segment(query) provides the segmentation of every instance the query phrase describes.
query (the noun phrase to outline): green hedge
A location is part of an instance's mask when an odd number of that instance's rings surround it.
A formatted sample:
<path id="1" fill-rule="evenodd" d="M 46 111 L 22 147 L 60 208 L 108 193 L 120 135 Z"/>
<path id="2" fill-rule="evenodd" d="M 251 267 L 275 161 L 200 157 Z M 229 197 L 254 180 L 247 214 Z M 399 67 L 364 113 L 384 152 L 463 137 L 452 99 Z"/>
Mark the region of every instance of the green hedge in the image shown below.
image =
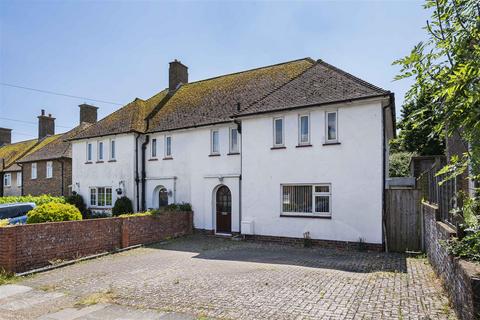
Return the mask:
<path id="1" fill-rule="evenodd" d="M 164 212 L 179 212 L 192 211 L 192 208 L 190 204 L 185 202 L 181 203 L 176 204 L 176 203 L 165 206 L 160 209 L 156 209 L 152 211 L 152 214 L 158 214 Z"/>
<path id="2" fill-rule="evenodd" d="M 34 196 L 29 196 L 14 196 L 0 197 L 0 204 L 5 204 L 22 202 L 32 202 L 36 204 L 37 206 L 52 202 L 55 203 L 65 203 L 65 198 L 63 197 L 56 197 L 48 195 Z"/>
<path id="3" fill-rule="evenodd" d="M 40 205 L 35 208 L 27 213 L 27 224 L 47 222 L 72 221 L 75 220 L 82 220 L 82 216 L 79 210 L 74 206 L 70 204 L 67 204 L 50 202 L 42 205 Z"/>

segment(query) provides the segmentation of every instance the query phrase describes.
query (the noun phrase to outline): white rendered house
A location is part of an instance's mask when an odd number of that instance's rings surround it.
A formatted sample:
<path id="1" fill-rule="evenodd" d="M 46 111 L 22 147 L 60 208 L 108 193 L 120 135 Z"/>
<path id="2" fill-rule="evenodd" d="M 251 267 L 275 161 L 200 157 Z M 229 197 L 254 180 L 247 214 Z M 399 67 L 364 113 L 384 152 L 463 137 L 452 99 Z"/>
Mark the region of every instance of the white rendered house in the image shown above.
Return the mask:
<path id="1" fill-rule="evenodd" d="M 394 134 L 394 95 L 323 62 L 307 58 L 189 83 L 187 68 L 178 61 L 171 62 L 169 88 L 146 100 L 138 99 L 97 123 L 73 141 L 73 186 L 95 210 L 109 210 L 119 193 L 130 197 L 139 211 L 174 203 L 189 202 L 194 208 L 194 227 L 214 233 L 241 234 L 258 237 L 302 238 L 307 231 L 312 239 L 334 242 L 364 242 L 375 245 L 383 244 L 382 218 L 385 176 L 388 165 L 388 141 Z M 115 154 L 111 160 L 112 147 Z"/>

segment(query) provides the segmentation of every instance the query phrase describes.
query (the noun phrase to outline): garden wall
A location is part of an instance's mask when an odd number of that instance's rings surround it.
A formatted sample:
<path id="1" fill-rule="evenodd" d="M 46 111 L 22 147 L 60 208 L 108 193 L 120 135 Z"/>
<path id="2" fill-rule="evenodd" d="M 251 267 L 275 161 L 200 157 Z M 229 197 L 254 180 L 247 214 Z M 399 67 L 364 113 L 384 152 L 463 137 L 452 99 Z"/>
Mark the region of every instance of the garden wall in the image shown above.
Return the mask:
<path id="1" fill-rule="evenodd" d="M 118 249 L 140 244 L 147 244 L 161 241 L 167 238 L 176 237 L 192 233 L 193 212 L 169 212 L 153 216 L 145 216 L 122 218 L 111 218 L 23 225 L 0 228 L 0 267 L 10 272 L 22 272 L 37 268 L 46 266 L 57 260 L 68 260 L 99 253 L 114 251 Z"/>
<path id="2" fill-rule="evenodd" d="M 437 220 L 439 207 L 423 202 L 422 208 L 425 232 L 425 248 L 429 260 L 436 272 L 442 280 L 457 313 L 461 319 L 467 320 L 480 319 L 480 265 L 456 258 L 448 254 L 445 248 L 441 245 L 442 241 L 448 240 L 455 235 L 455 230 L 450 227 L 446 224 Z"/>

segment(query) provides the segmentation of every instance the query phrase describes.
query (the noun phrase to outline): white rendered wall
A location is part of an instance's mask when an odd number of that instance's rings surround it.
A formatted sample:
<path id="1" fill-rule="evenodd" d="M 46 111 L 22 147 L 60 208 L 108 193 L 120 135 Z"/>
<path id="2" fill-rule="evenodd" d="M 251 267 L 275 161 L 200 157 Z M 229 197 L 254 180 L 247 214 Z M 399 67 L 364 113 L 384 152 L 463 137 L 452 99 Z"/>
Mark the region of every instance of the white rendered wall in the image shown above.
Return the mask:
<path id="1" fill-rule="evenodd" d="M 302 238 L 304 232 L 309 231 L 312 238 L 317 239 L 349 241 L 359 241 L 360 238 L 369 243 L 382 243 L 382 109 L 380 102 L 360 105 L 338 106 L 338 137 L 341 144 L 324 146 L 325 140 L 325 111 L 337 109 L 316 108 L 259 116 L 242 121 L 243 139 L 242 176 L 242 221 L 247 220 L 254 221 L 254 234 Z M 280 217 L 281 209 L 281 183 L 330 183 L 332 194 L 332 215 L 330 219 L 291 217 Z M 310 112 L 311 138 L 312 147 L 296 148 L 298 141 L 298 114 Z M 273 137 L 273 116 L 285 116 L 285 149 L 271 150 Z"/>
<path id="2" fill-rule="evenodd" d="M 124 195 L 131 199 L 135 209 L 136 203 L 135 176 L 135 134 L 121 134 L 90 139 L 80 140 L 72 142 L 72 189 L 82 195 L 88 207 L 90 204 L 89 187 L 112 187 L 112 206 L 117 198 L 116 190 L 120 185 L 120 181 L 123 181 L 124 189 Z M 97 143 L 102 140 L 104 144 L 104 158 L 103 162 L 98 161 Z M 116 155 L 115 160 L 110 159 L 110 143 L 111 139 L 115 139 L 116 151 Z M 86 151 L 88 142 L 92 143 L 93 154 L 91 163 L 87 163 L 87 158 Z"/>

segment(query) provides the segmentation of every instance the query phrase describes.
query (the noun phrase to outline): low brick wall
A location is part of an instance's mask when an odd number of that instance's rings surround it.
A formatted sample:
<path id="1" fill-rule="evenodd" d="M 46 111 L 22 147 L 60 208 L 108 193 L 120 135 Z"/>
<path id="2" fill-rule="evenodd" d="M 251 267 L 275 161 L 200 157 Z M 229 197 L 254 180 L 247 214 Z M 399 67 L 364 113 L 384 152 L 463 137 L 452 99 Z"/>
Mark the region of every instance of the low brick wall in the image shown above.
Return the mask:
<path id="1" fill-rule="evenodd" d="M 89 255 L 112 251 L 134 245 L 154 243 L 162 240 L 192 233 L 193 223 L 193 212 L 170 212 L 154 216 L 146 216 L 123 218 L 111 218 L 49 223 L 22 225 L 0 228 L 0 267 L 9 272 L 22 272 L 49 265 L 51 261 L 60 260 L 69 260 Z"/>
<path id="2" fill-rule="evenodd" d="M 446 224 L 437 220 L 438 214 L 438 207 L 426 203 L 422 203 L 422 208 L 424 224 L 424 234 L 425 248 L 429 260 L 438 275 L 442 280 L 451 300 L 460 319 L 468 320 L 472 319 L 480 319 L 480 265 L 456 258 L 448 254 L 446 250 L 441 244 L 442 241 L 448 240 L 455 235 L 455 230 L 450 227 Z"/>

